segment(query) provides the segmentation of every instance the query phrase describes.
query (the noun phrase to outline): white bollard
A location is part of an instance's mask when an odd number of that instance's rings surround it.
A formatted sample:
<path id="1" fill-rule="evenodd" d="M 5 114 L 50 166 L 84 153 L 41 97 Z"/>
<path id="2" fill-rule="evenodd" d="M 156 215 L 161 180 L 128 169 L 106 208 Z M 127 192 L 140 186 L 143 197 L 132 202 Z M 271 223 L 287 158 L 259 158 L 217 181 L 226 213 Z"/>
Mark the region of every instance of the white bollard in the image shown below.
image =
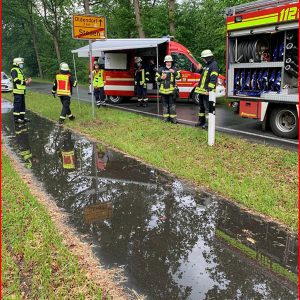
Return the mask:
<path id="1" fill-rule="evenodd" d="M 208 144 L 209 146 L 213 146 L 215 143 L 215 109 L 216 97 L 216 93 L 212 91 L 210 91 L 209 94 L 209 108 L 208 127 Z"/>

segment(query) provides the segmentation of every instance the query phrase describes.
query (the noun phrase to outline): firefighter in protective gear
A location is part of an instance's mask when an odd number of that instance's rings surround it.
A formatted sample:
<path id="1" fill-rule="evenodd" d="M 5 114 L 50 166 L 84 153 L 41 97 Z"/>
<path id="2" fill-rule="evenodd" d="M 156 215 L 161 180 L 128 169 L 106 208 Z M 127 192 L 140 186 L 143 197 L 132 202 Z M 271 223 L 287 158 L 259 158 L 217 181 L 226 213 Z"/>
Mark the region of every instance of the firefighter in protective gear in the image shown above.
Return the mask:
<path id="1" fill-rule="evenodd" d="M 61 114 L 59 118 L 59 124 L 63 124 L 67 116 L 70 120 L 74 120 L 75 116 L 71 113 L 70 107 L 70 103 L 72 91 L 72 87 L 74 87 L 77 85 L 77 81 L 72 78 L 68 64 L 64 62 L 60 64 L 60 72 L 56 75 L 53 86 L 52 91 L 54 98 L 56 94 L 59 96 L 62 104 L 62 109 Z"/>
<path id="2" fill-rule="evenodd" d="M 164 59 L 165 67 L 160 67 L 156 74 L 156 80 L 159 86 L 159 92 L 161 96 L 162 100 L 163 108 L 163 120 L 166 122 L 170 121 L 175 124 L 177 123 L 176 107 L 175 103 L 176 81 L 180 79 L 181 75 L 180 71 L 172 67 L 173 60 L 171 55 L 166 55 Z"/>
<path id="3" fill-rule="evenodd" d="M 14 106 L 13 114 L 15 122 L 21 124 L 29 121 L 29 119 L 25 117 L 25 98 L 26 86 L 30 84 L 31 80 L 32 81 L 30 77 L 26 79 L 22 70 L 23 70 L 24 66 L 24 59 L 19 57 L 20 58 L 14 58 L 13 61 L 13 67 L 11 70 L 11 75 L 13 83 Z"/>
<path id="4" fill-rule="evenodd" d="M 104 71 L 100 66 L 98 62 L 94 62 L 93 79 L 94 94 L 97 107 L 99 108 L 102 104 L 104 106 L 106 105 L 105 100 L 105 96 L 104 87 L 105 83 L 104 78 Z"/>
<path id="5" fill-rule="evenodd" d="M 144 106 L 144 107 L 148 106 L 147 88 L 147 84 L 149 81 L 150 74 L 148 70 L 146 70 L 144 66 L 142 64 L 142 60 L 140 57 L 136 57 L 135 60 L 135 71 L 134 78 L 135 88 L 138 99 L 138 102 L 137 107 Z"/>
<path id="6" fill-rule="evenodd" d="M 29 135 L 27 125 L 23 124 L 18 124 L 16 123 L 15 127 L 16 141 L 18 145 L 20 156 L 21 154 L 22 160 L 24 161 L 26 169 L 31 169 L 32 167 L 32 154 L 29 142 Z"/>
<path id="7" fill-rule="evenodd" d="M 198 94 L 199 104 L 199 122 L 195 125 L 206 129 L 207 123 L 207 119 L 209 107 L 209 91 L 216 91 L 216 86 L 218 78 L 219 72 L 219 68 L 217 63 L 214 58 L 213 54 L 211 50 L 205 50 L 201 52 L 201 57 L 206 64 L 207 65 L 203 68 L 201 64 L 199 64 L 198 69 L 201 73 L 201 76 L 198 85 L 195 90 L 195 93 Z"/>
<path id="8" fill-rule="evenodd" d="M 63 169 L 69 173 L 75 171 L 76 167 L 75 145 L 75 144 L 72 138 L 72 134 L 71 131 L 67 130 L 68 131 L 63 132 L 63 145 L 59 152 L 57 153 L 61 153 L 62 161 L 63 165 Z"/>

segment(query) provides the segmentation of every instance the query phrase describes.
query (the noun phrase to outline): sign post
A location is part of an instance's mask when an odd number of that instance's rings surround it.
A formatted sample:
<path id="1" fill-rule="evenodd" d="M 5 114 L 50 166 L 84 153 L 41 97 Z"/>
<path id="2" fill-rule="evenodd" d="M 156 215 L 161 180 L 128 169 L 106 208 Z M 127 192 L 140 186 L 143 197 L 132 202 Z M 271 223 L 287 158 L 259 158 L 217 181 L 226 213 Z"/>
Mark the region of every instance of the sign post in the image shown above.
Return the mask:
<path id="1" fill-rule="evenodd" d="M 209 146 L 213 146 L 215 142 L 215 111 L 216 95 L 214 91 L 210 91 L 209 94 L 209 109 L 208 128 L 208 144 Z"/>
<path id="2" fill-rule="evenodd" d="M 92 110 L 92 114 L 95 118 L 94 100 L 93 87 L 93 80 L 92 47 L 92 40 L 104 40 L 107 38 L 106 21 L 105 16 L 83 15 L 73 15 L 72 24 L 72 35 L 74 39 L 89 40 L 89 66 L 90 72 L 91 88 L 92 92 L 91 94 Z"/>

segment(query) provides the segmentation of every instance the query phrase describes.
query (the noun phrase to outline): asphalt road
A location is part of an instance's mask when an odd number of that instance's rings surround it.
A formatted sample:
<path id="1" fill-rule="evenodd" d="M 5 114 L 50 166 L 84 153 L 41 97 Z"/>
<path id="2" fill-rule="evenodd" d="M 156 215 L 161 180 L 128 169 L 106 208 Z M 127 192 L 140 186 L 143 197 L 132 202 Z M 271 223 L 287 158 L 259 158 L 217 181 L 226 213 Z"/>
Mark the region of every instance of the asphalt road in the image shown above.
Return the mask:
<path id="1" fill-rule="evenodd" d="M 261 122 L 256 120 L 242 118 L 232 112 L 232 110 L 225 104 L 216 104 L 216 130 L 224 132 L 244 138 L 250 141 L 271 145 L 278 146 L 292 150 L 298 150 L 298 140 L 290 140 L 277 137 L 271 131 L 263 132 L 261 126 Z M 177 113 L 179 122 L 188 125 L 194 126 L 197 121 L 198 115 L 198 106 L 192 103 L 188 103 L 181 99 L 177 104 Z M 145 108 L 136 107 L 137 101 L 133 100 L 130 100 L 118 105 L 108 105 L 110 106 L 125 110 L 144 114 L 155 117 L 162 114 L 162 106 L 157 104 L 156 100 L 150 101 L 149 106 Z M 42 93 L 51 94 L 52 85 L 47 83 L 31 83 L 29 89 Z M 79 99 L 86 101 L 91 101 L 91 95 L 88 94 L 88 89 L 84 87 L 78 87 L 78 93 L 76 87 L 73 92 L 73 101 L 77 99 L 79 93 Z"/>

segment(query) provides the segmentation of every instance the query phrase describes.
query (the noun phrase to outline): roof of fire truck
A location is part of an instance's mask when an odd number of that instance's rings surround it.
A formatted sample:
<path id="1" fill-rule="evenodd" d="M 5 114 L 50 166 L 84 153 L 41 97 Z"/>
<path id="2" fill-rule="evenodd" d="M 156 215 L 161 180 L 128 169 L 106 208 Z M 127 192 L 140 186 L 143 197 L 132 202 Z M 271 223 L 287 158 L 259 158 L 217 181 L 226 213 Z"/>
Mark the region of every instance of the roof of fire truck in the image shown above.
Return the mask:
<path id="1" fill-rule="evenodd" d="M 298 1 L 294 0 L 258 0 L 260 1 L 256 1 L 238 5 L 237 6 L 229 7 L 225 9 L 225 14 L 228 16 L 232 16 L 245 13 L 252 12 L 265 9 L 274 8 L 280 6 L 296 3 L 298 3 Z"/>

